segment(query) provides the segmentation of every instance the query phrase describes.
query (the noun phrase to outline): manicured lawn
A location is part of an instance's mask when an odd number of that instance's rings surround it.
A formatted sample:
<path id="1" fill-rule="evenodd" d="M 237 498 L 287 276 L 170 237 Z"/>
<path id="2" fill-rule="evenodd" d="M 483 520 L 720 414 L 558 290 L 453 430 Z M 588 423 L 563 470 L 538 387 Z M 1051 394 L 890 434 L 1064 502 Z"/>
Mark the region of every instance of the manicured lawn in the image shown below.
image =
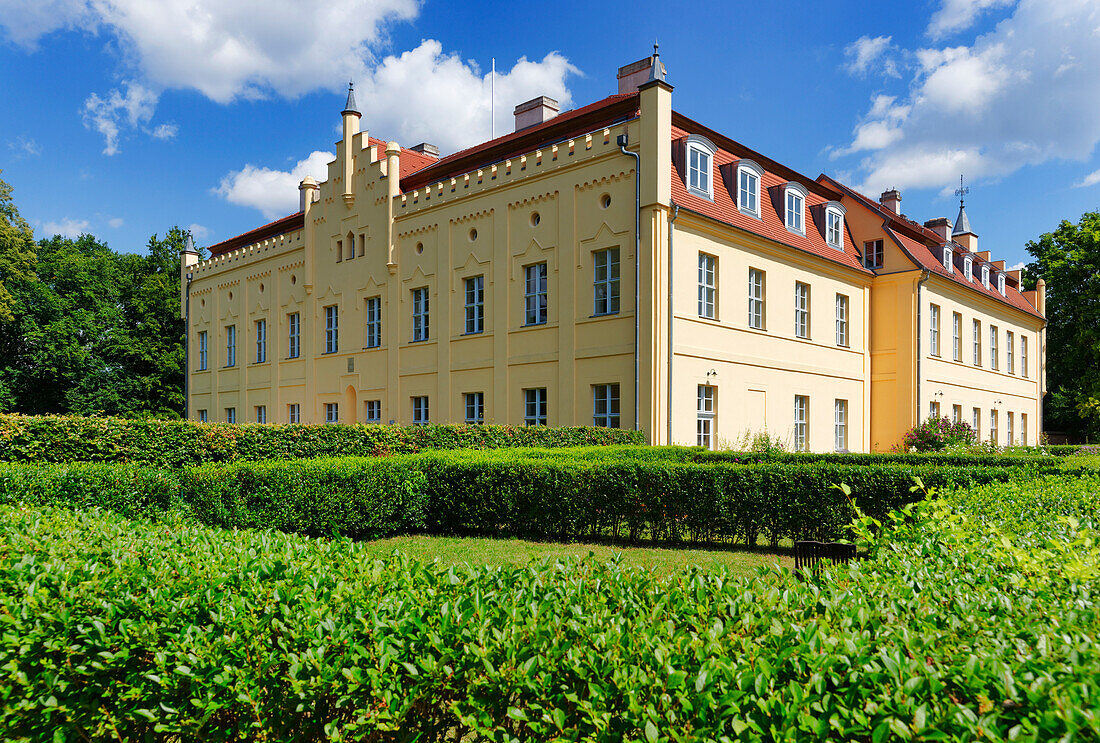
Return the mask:
<path id="1" fill-rule="evenodd" d="M 740 576 L 754 573 L 758 567 L 779 564 L 788 568 L 794 566 L 790 556 L 742 550 L 719 549 L 678 549 L 614 546 L 579 543 L 562 544 L 508 539 L 436 537 L 418 535 L 382 539 L 367 543 L 367 548 L 381 558 L 398 551 L 420 561 L 438 560 L 447 565 L 468 564 L 475 566 L 490 565 L 521 565 L 550 558 L 588 558 L 601 562 L 607 562 L 619 553 L 625 566 L 651 569 L 662 576 L 690 566 L 697 566 L 707 571 L 722 567 Z"/>

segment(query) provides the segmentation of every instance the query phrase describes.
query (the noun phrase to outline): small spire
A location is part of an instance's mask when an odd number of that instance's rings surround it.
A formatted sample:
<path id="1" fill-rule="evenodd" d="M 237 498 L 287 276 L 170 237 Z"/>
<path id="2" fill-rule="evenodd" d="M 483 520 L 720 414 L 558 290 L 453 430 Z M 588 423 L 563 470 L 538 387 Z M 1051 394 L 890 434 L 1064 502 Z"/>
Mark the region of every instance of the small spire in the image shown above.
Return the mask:
<path id="1" fill-rule="evenodd" d="M 347 114 L 349 113 L 359 115 L 361 116 L 361 112 L 358 110 L 353 91 L 353 83 L 349 81 L 348 95 L 345 107 L 341 114 Z"/>
<path id="2" fill-rule="evenodd" d="M 195 247 L 192 235 L 190 231 L 188 231 L 185 236 L 184 252 L 195 252 Z"/>
<path id="3" fill-rule="evenodd" d="M 959 188 L 955 190 L 955 195 L 960 196 L 960 209 L 953 228 L 952 237 L 965 234 L 974 234 L 971 228 L 965 208 L 964 198 L 969 192 L 969 188 L 964 185 L 964 180 L 962 175 L 960 175 L 960 184 Z"/>
<path id="4" fill-rule="evenodd" d="M 647 82 L 660 81 L 665 81 L 665 72 L 664 67 L 659 58 L 659 45 L 655 39 L 651 61 L 650 74 Z"/>

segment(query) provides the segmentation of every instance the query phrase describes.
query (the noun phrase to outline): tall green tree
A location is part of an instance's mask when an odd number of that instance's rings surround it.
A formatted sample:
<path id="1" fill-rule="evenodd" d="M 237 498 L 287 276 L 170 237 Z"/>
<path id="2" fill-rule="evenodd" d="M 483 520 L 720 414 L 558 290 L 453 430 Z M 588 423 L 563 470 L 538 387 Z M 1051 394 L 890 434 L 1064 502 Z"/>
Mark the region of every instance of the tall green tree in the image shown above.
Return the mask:
<path id="1" fill-rule="evenodd" d="M 1032 289 L 1041 277 L 1047 285 L 1047 380 L 1050 393 L 1045 408 L 1045 426 L 1049 429 L 1066 431 L 1077 435 L 1094 437 L 1100 433 L 1100 212 L 1088 212 L 1075 224 L 1065 220 L 1053 231 L 1027 243 L 1026 250 L 1035 259 L 1027 265 L 1025 285 Z"/>

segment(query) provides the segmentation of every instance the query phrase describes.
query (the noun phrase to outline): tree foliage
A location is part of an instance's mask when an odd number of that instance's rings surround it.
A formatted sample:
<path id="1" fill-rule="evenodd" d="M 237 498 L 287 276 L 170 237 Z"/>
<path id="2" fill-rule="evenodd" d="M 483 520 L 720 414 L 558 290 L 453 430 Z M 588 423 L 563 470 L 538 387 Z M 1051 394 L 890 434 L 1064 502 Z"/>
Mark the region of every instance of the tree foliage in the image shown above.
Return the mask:
<path id="1" fill-rule="evenodd" d="M 1027 267 L 1027 283 L 1031 289 L 1040 277 L 1046 282 L 1047 346 L 1053 352 L 1047 353 L 1047 375 L 1049 394 L 1045 410 L 1046 428 L 1095 437 L 1100 431 L 1100 339 L 1100 212 L 1090 212 L 1083 215 L 1077 225 L 1065 220 L 1054 230 L 1027 244 L 1026 249 L 1034 259 Z"/>

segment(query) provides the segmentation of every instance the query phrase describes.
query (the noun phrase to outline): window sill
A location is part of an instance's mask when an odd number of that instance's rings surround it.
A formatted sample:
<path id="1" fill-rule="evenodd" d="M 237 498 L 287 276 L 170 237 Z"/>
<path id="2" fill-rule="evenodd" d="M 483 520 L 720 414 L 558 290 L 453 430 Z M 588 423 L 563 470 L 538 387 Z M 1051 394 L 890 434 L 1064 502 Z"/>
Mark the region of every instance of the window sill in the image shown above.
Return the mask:
<path id="1" fill-rule="evenodd" d="M 688 193 L 690 194 L 713 202 L 713 197 L 712 193 L 693 187 L 689 185 L 687 188 Z"/>
<path id="2" fill-rule="evenodd" d="M 471 331 L 465 332 L 460 334 L 460 337 L 466 337 L 480 335 L 485 335 L 485 330 L 479 330 L 477 331 Z"/>
<path id="3" fill-rule="evenodd" d="M 375 345 L 373 346 L 365 346 L 360 350 L 369 351 L 379 350 L 385 347 L 381 345 Z"/>
<path id="4" fill-rule="evenodd" d="M 526 328 L 531 328 L 545 326 L 549 324 L 545 319 L 544 321 L 531 323 L 525 323 L 519 327 Z"/>
<path id="5" fill-rule="evenodd" d="M 600 318 L 617 316 L 621 313 L 617 309 L 616 311 L 597 313 L 590 315 L 590 319 L 595 318 Z"/>
<path id="6" fill-rule="evenodd" d="M 759 211 L 754 211 L 738 207 L 738 211 L 742 214 L 749 217 L 759 220 L 761 219 L 761 215 Z"/>
<path id="7" fill-rule="evenodd" d="M 408 342 L 411 344 L 426 343 L 432 340 L 431 338 L 423 338 L 421 339 L 413 339 Z"/>

